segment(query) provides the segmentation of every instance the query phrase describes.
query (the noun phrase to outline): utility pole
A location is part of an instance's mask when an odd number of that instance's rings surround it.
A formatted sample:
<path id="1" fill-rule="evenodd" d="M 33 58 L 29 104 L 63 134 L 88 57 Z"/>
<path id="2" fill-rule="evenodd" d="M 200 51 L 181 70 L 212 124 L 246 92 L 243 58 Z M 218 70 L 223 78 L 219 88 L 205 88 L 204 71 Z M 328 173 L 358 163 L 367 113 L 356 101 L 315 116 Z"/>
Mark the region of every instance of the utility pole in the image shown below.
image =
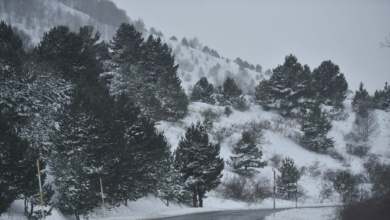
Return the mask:
<path id="1" fill-rule="evenodd" d="M 276 191 L 276 173 L 275 169 L 273 169 L 274 179 L 273 194 L 273 216 L 275 216 L 275 212 L 276 204 L 275 206 Z"/>
<path id="2" fill-rule="evenodd" d="M 41 207 L 42 219 L 46 218 L 45 217 L 43 207 L 44 203 L 43 205 L 43 194 L 42 189 L 41 178 L 41 174 L 40 169 L 39 160 L 37 160 L 37 166 L 38 176 L 39 184 L 40 203 Z"/>
<path id="3" fill-rule="evenodd" d="M 100 176 L 100 183 L 101 191 L 102 205 L 103 213 L 103 217 L 105 217 L 105 206 L 104 197 L 103 188 L 102 179 Z"/>
<path id="4" fill-rule="evenodd" d="M 295 194 L 295 198 L 296 202 L 295 200 L 296 204 L 296 209 L 297 207 L 297 193 L 298 185 L 296 181 L 296 189 Z"/>

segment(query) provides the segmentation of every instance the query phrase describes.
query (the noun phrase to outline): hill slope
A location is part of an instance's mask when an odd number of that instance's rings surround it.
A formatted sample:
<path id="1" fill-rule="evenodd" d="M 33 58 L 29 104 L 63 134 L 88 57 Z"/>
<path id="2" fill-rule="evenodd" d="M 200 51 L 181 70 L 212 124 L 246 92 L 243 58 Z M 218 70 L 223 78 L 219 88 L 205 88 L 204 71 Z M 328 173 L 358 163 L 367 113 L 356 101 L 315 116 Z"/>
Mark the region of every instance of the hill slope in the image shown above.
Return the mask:
<path id="1" fill-rule="evenodd" d="M 344 137 L 353 130 L 353 124 L 355 120 L 355 114 L 352 110 L 350 100 L 345 100 L 346 111 L 349 115 L 345 120 L 337 121 L 332 121 L 332 128 L 328 135 L 335 140 L 335 152 L 342 156 L 342 159 L 336 159 L 328 155 L 315 153 L 300 146 L 294 138 L 296 134 L 300 132 L 299 122 L 295 119 L 284 118 L 275 112 L 265 111 L 253 101 L 254 88 L 262 79 L 268 79 L 269 75 L 247 68 L 243 68 L 235 62 L 205 53 L 200 45 L 191 47 L 182 45 L 179 41 L 160 36 L 172 48 L 175 55 L 176 62 L 179 66 L 178 73 L 187 95 L 191 94 L 194 85 L 201 77 L 205 77 L 216 87 L 221 86 L 224 80 L 228 77 L 234 78 L 238 86 L 242 89 L 249 104 L 249 111 L 240 111 L 234 110 L 228 117 L 224 113 L 224 107 L 197 102 L 190 103 L 189 114 L 182 120 L 178 122 L 160 121 L 157 127 L 165 134 L 172 147 L 172 151 L 176 148 L 181 137 L 192 123 L 205 120 L 208 113 L 213 115 L 213 125 L 209 134 L 212 140 L 221 144 L 221 156 L 226 160 L 230 159 L 232 147 L 240 138 L 242 131 L 251 129 L 257 126 L 264 130 L 260 146 L 263 152 L 263 158 L 269 165 L 262 169 L 258 169 L 259 173 L 255 175 L 255 180 L 264 178 L 272 182 L 273 170 L 278 165 L 276 160 L 287 156 L 292 157 L 303 175 L 298 183 L 303 194 L 299 199 L 300 204 L 317 204 L 323 202 L 333 204 L 339 202 L 338 194 L 334 193 L 326 197 L 322 194 L 325 187 L 332 183 L 322 177 L 330 170 L 350 170 L 355 174 L 365 175 L 363 165 L 370 157 L 366 156 L 361 158 L 347 153 L 347 141 Z M 105 40 L 109 40 L 116 30 L 112 23 L 102 23 L 84 12 L 75 9 L 81 5 L 75 5 L 75 1 L 33 1 L 37 7 L 45 8 L 42 13 L 38 12 L 30 20 L 17 14 L 11 13 L 18 4 L 13 5 L 8 1 L 2 0 L 0 4 L 1 19 L 10 23 L 29 37 L 31 44 L 37 44 L 44 32 L 49 30 L 52 26 L 62 24 L 69 25 L 72 29 L 76 29 L 83 25 L 91 25 L 101 32 Z M 375 155 L 382 161 L 389 162 L 390 154 L 390 113 L 377 110 L 375 112 L 379 128 L 369 143 L 371 148 L 369 153 Z M 124 215 L 141 216 L 147 205 L 155 205 L 159 201 L 151 196 L 130 204 L 131 209 L 120 207 L 118 212 L 112 211 L 108 214 L 113 216 Z M 214 209 L 223 207 L 222 202 L 228 208 L 245 208 L 247 204 L 223 200 L 217 192 L 213 190 L 205 202 L 205 206 Z M 225 179 L 236 175 L 234 171 L 230 166 L 226 165 L 223 172 Z M 265 200 L 261 205 L 257 204 L 256 207 L 271 207 L 271 200 Z M 100 209 L 93 217 L 99 218 L 102 213 Z M 174 204 L 172 209 L 181 209 L 180 205 Z M 286 206 L 291 202 L 279 201 Z M 58 219 L 60 215 L 55 215 L 49 218 Z M 161 212 L 169 210 L 161 207 Z M 54 16 L 59 16 L 54 19 L 47 19 Z M 366 184 L 361 184 L 362 188 Z"/>

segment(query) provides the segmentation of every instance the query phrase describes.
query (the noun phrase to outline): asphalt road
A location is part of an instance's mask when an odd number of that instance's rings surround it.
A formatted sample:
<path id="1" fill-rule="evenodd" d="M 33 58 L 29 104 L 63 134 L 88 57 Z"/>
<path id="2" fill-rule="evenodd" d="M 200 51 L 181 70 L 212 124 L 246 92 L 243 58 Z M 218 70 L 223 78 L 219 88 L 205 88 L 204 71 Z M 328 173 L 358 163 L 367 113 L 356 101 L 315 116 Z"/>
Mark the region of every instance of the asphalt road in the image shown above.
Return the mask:
<path id="1" fill-rule="evenodd" d="M 163 218 L 158 219 L 160 220 L 261 220 L 265 217 L 269 215 L 272 215 L 273 211 L 272 209 L 260 209 L 256 210 L 241 210 L 223 211 L 200 213 L 178 216 Z M 277 211 L 281 211 L 283 209 L 277 209 Z"/>

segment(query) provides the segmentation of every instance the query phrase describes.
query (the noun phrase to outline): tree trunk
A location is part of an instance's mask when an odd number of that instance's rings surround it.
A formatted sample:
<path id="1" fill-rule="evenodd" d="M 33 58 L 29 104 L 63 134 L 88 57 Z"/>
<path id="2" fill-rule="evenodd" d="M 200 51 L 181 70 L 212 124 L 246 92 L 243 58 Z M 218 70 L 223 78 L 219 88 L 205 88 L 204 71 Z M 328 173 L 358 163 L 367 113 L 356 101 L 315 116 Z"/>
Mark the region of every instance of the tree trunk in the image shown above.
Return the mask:
<path id="1" fill-rule="evenodd" d="M 197 207 L 198 203 L 197 197 L 197 193 L 194 192 L 193 195 L 193 206 L 196 207 Z"/>
<path id="2" fill-rule="evenodd" d="M 75 213 L 76 220 L 80 220 L 80 216 L 77 209 Z"/>
<path id="3" fill-rule="evenodd" d="M 33 213 L 34 206 L 31 202 L 30 212 L 28 218 L 31 218 Z"/>
<path id="4" fill-rule="evenodd" d="M 203 194 L 201 193 L 199 193 L 198 197 L 199 195 L 199 207 L 201 207 L 202 209 L 203 205 Z"/>
<path id="5" fill-rule="evenodd" d="M 24 212 L 26 216 L 28 212 L 27 202 L 27 200 L 25 197 L 24 202 Z"/>
<path id="6" fill-rule="evenodd" d="M 127 199 L 126 198 L 124 202 L 124 203 L 127 208 L 128 204 Z"/>

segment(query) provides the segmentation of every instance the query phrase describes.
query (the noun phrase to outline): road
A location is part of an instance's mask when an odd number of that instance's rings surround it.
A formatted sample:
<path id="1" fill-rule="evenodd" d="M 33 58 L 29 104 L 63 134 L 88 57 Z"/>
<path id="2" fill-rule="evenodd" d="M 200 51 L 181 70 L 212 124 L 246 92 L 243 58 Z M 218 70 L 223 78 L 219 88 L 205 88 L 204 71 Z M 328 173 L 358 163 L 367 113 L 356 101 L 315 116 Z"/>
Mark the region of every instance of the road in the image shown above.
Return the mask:
<path id="1" fill-rule="evenodd" d="M 274 210 L 270 209 L 260 209 L 256 210 L 240 210 L 222 211 L 199 213 L 187 215 L 178 216 L 163 218 L 158 219 L 160 220 L 261 220 L 265 217 L 272 214 Z M 281 211 L 283 209 L 277 209 L 277 211 Z"/>

